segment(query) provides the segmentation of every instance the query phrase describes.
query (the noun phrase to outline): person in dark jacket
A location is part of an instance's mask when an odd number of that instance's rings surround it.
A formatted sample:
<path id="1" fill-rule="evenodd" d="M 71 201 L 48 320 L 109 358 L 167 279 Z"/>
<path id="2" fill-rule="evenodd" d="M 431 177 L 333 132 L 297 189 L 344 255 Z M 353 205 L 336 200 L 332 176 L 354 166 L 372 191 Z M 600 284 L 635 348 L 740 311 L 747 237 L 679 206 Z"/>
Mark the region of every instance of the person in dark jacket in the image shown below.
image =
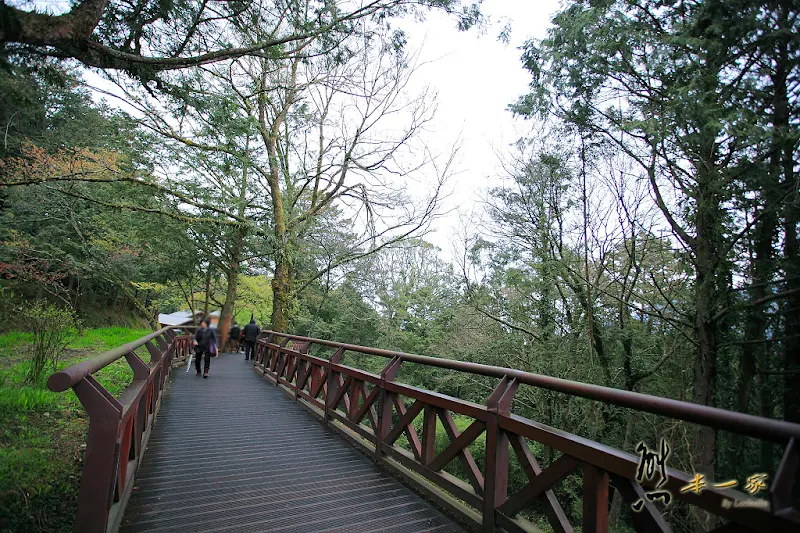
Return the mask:
<path id="1" fill-rule="evenodd" d="M 201 372 L 201 359 L 204 355 L 204 369 L 203 378 L 208 378 L 211 355 L 211 348 L 212 342 L 219 350 L 218 343 L 215 331 L 210 326 L 210 319 L 207 318 L 202 321 L 201 328 L 197 330 L 194 341 L 196 354 L 195 361 L 195 366 L 198 377 Z"/>
<path id="2" fill-rule="evenodd" d="M 238 353 L 240 349 L 239 342 L 241 330 L 237 323 L 234 321 L 229 334 L 229 340 L 228 342 L 230 351 Z"/>
<path id="3" fill-rule="evenodd" d="M 251 321 L 244 327 L 242 332 L 245 349 L 245 360 L 255 359 L 255 343 L 260 330 L 255 321 L 254 317 L 251 317 Z"/>

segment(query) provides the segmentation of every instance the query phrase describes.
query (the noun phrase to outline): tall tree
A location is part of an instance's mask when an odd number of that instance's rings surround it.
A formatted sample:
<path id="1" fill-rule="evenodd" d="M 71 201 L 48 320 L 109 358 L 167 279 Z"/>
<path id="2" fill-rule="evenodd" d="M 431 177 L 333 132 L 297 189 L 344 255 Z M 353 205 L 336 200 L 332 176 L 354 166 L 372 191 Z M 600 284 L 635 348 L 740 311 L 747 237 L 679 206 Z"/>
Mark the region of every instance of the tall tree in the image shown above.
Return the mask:
<path id="1" fill-rule="evenodd" d="M 245 163 L 253 188 L 250 214 L 236 215 L 213 186 L 203 202 L 188 192 L 185 178 L 169 179 L 174 189 L 183 191 L 180 198 L 192 197 L 198 210 L 210 205 L 233 225 L 248 224 L 254 233 L 267 239 L 272 261 L 273 329 L 287 330 L 293 294 L 332 269 L 426 230 L 436 214 L 442 182 L 449 171 L 450 159 L 441 168 L 416 137 L 433 112 L 430 94 L 409 95 L 406 88 L 413 69 L 402 47 L 402 35 L 368 24 L 357 34 L 339 44 L 333 53 L 328 53 L 326 40 L 310 39 L 304 43 L 305 56 L 286 60 L 272 57 L 247 57 L 181 77 L 182 91 L 168 104 L 162 104 L 128 86 L 127 98 L 139 104 L 146 125 L 172 141 L 194 150 L 199 158 L 215 152 Z M 340 255 L 299 278 L 295 268 L 303 241 L 331 209 L 339 210 L 356 230 L 349 246 L 338 248 Z M 239 42 L 253 42 L 287 22 L 271 12 L 253 12 L 252 24 L 237 29 Z M 427 198 L 412 198 L 397 176 L 415 177 L 425 167 L 438 176 Z M 226 142 L 232 133 L 219 134 L 219 129 L 206 127 L 217 119 L 207 106 L 224 99 L 226 110 L 219 125 L 235 115 L 237 141 Z M 380 126 L 399 116 L 407 123 L 389 129 Z M 292 23 L 301 27 L 307 14 L 293 14 Z M 424 155 L 412 160 L 411 149 Z M 166 119 L 165 108 L 174 119 Z"/>
<path id="2" fill-rule="evenodd" d="M 692 401 L 706 405 L 721 404 L 717 387 L 720 356 L 729 353 L 721 349 L 720 336 L 725 330 L 725 345 L 729 345 L 731 313 L 737 304 L 731 295 L 734 271 L 743 265 L 734 261 L 733 250 L 758 230 L 762 252 L 753 255 L 753 275 L 763 278 L 761 261 L 770 261 L 762 248 L 772 242 L 770 220 L 789 191 L 770 193 L 777 186 L 751 180 L 738 190 L 741 161 L 764 157 L 769 128 L 742 109 L 744 100 L 757 96 L 781 109 L 773 81 L 780 71 L 777 51 L 786 28 L 797 26 L 796 10 L 782 10 L 766 2 L 731 5 L 714 0 L 698 2 L 639 2 L 623 0 L 603 3 L 572 1 L 556 16 L 548 39 L 527 43 L 523 60 L 533 76 L 531 93 L 513 107 L 519 112 L 530 116 L 543 108 L 555 113 L 568 124 L 614 146 L 638 165 L 650 184 L 652 196 L 675 239 L 680 242 L 692 266 L 693 298 L 691 309 L 695 350 Z M 697 425 L 693 437 L 694 469 L 712 477 L 715 469 L 715 432 Z M 746 306 L 755 307 L 782 297 L 775 293 L 761 297 L 756 288 Z M 741 216 L 735 205 L 749 205 L 749 215 Z M 761 330 L 747 334 L 762 336 Z M 742 364 L 749 365 L 749 354 Z M 757 206 L 752 200 L 755 189 Z"/>

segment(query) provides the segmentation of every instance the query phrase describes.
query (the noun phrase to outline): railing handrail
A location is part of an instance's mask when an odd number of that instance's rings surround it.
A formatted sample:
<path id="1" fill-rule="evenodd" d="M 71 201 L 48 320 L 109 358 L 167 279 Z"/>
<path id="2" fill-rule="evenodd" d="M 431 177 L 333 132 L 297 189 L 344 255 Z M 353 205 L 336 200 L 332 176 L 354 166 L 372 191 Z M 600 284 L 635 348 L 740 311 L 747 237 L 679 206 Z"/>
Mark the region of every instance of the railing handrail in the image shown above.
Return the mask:
<path id="1" fill-rule="evenodd" d="M 123 357 L 128 353 L 142 346 L 157 337 L 170 330 L 180 328 L 177 326 L 167 326 L 132 342 L 104 352 L 94 357 L 80 362 L 52 374 L 48 379 L 47 384 L 49 389 L 55 392 L 63 392 L 77 383 L 85 377 L 98 371 Z"/>
<path id="2" fill-rule="evenodd" d="M 261 333 L 360 353 L 388 358 L 396 357 L 404 361 L 491 377 L 501 378 L 506 377 L 514 379 L 518 382 L 554 391 L 694 423 L 783 444 L 787 443 L 791 438 L 800 439 L 800 424 L 778 420 L 667 398 L 569 380 L 502 367 L 420 355 L 368 347 L 265 330 Z"/>
<path id="3" fill-rule="evenodd" d="M 48 387 L 55 392 L 63 392 L 71 387 L 88 415 L 89 423 L 75 522 L 75 531 L 79 533 L 112 533 L 117 531 L 133 487 L 135 472 L 140 464 L 175 360 L 189 356 L 191 335 L 176 335 L 173 330 L 186 327 L 169 325 L 131 342 L 75 364 L 53 374 L 48 378 Z M 132 373 L 132 379 L 119 396 L 113 395 L 91 375 L 124 357 Z M 145 345 L 150 356 L 148 363 L 134 350 Z"/>

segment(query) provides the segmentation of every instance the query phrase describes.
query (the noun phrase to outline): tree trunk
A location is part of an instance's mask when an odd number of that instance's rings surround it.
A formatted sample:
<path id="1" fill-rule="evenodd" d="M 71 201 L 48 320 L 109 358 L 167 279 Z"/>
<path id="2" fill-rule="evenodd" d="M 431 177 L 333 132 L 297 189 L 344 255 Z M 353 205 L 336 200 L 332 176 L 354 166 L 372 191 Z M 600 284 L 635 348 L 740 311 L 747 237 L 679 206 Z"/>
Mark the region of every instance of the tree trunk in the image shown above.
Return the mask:
<path id="1" fill-rule="evenodd" d="M 785 307 L 785 330 L 787 337 L 784 346 L 785 395 L 784 406 L 784 415 L 786 420 L 800 424 L 800 357 L 800 338 L 797 334 L 800 330 L 800 294 L 796 293 L 787 300 Z M 793 200 L 787 201 L 785 220 L 785 232 L 784 255 L 786 273 L 788 278 L 786 285 L 786 290 L 800 290 L 800 272 L 797 227 L 799 221 L 797 202 L 797 191 L 793 191 Z"/>
<path id="2" fill-rule="evenodd" d="M 694 294 L 695 300 L 694 329 L 696 348 L 693 368 L 692 401 L 698 405 L 715 406 L 718 345 L 718 324 L 715 316 L 719 309 L 723 285 L 720 274 L 726 266 L 723 242 L 725 214 L 722 205 L 727 198 L 725 179 L 719 166 L 719 146 L 717 142 L 720 133 L 719 118 L 721 111 L 718 99 L 720 69 L 724 61 L 715 48 L 704 44 L 702 67 L 698 74 L 702 106 L 693 123 L 696 132 L 688 140 L 688 153 L 692 154 L 695 177 L 693 222 L 695 227 L 695 236 L 692 245 L 695 279 Z M 693 428 L 691 464 L 694 472 L 704 474 L 708 480 L 715 480 L 716 430 L 696 423 Z M 695 531 L 708 531 L 715 528 L 716 518 L 707 512 L 694 507 Z M 696 29 L 712 44 L 717 38 L 701 23 Z"/>
<path id="3" fill-rule="evenodd" d="M 121 288 L 123 296 L 123 302 L 126 296 L 138 311 L 144 316 L 153 330 L 157 330 L 159 325 L 156 319 L 142 303 L 138 299 L 132 291 L 126 287 L 122 286 Z"/>
<path id="4" fill-rule="evenodd" d="M 764 366 L 766 323 L 766 318 L 763 306 L 754 306 L 747 309 L 745 316 L 745 334 L 739 364 L 739 372 L 735 402 L 735 410 L 745 413 L 750 411 L 752 385 L 757 369 L 757 360 Z M 777 227 L 777 221 L 774 211 L 767 211 L 757 225 L 755 231 L 753 261 L 751 268 L 751 287 L 748 292 L 750 302 L 766 297 L 766 284 L 773 272 L 771 265 L 772 253 L 772 246 Z M 732 434 L 728 458 L 729 474 L 735 476 L 744 463 L 744 439 L 742 435 Z M 766 205 L 766 209 L 773 210 L 775 205 Z"/>
<path id="5" fill-rule="evenodd" d="M 273 292 L 273 307 L 271 323 L 271 328 L 273 331 L 286 332 L 288 329 L 289 307 L 292 288 L 291 269 L 285 257 L 277 263 L 274 275 L 271 283 Z"/>
<path id="6" fill-rule="evenodd" d="M 589 273 L 588 218 L 588 204 L 586 180 L 586 166 L 585 137 L 581 132 L 581 143 L 580 154 L 581 162 L 582 196 L 583 224 L 584 271 L 586 296 L 587 305 L 586 308 L 587 312 L 588 350 L 590 365 L 593 359 L 595 344 L 594 327 L 593 304 L 591 289 L 591 283 Z"/>
<path id="7" fill-rule="evenodd" d="M 5 3 L 0 6 L 0 14 L 4 23 L 0 30 L 0 37 L 4 41 L 24 43 L 36 46 L 54 46 L 64 48 L 68 48 L 76 42 L 88 42 L 108 6 L 108 0 L 90 0 L 77 3 L 71 10 L 59 15 L 52 15 L 48 13 L 29 12 L 18 9 Z"/>
<path id="8" fill-rule="evenodd" d="M 222 308 L 218 328 L 220 343 L 219 351 L 224 351 L 227 344 L 233 317 L 233 311 L 235 304 L 237 292 L 238 274 L 238 269 L 239 263 L 237 261 L 231 263 L 229 271 L 227 275 L 227 282 L 225 302 Z"/>
<path id="9" fill-rule="evenodd" d="M 211 286 L 210 284 L 211 280 L 211 274 L 210 269 L 207 273 L 205 284 L 205 295 L 203 311 L 203 320 L 209 317 L 210 296 Z"/>
<path id="10" fill-rule="evenodd" d="M 275 270 L 272 282 L 273 296 L 273 309 L 271 321 L 271 330 L 285 332 L 288 328 L 288 315 L 292 284 L 292 264 L 290 236 L 287 226 L 287 216 L 283 203 L 282 192 L 280 188 L 281 169 L 278 157 L 277 142 L 281 126 L 290 107 L 294 102 L 297 88 L 296 79 L 299 62 L 299 58 L 293 62 L 290 76 L 289 89 L 283 104 L 283 108 L 273 119 L 268 126 L 267 121 L 267 107 L 266 92 L 259 94 L 259 119 L 261 135 L 267 150 L 269 166 L 269 183 L 273 209 L 275 242 Z M 262 64 L 262 89 L 266 89 L 267 66 Z"/>
<path id="11" fill-rule="evenodd" d="M 270 136 L 267 145 L 270 167 L 270 183 L 274 217 L 274 228 L 276 245 L 275 268 L 272 281 L 273 299 L 273 306 L 271 322 L 272 331 L 286 332 L 288 327 L 288 309 L 291 290 L 291 273 L 289 253 L 289 238 L 286 225 L 286 221 L 281 190 L 279 185 L 280 173 L 279 163 L 277 157 L 277 141 L 276 136 Z"/>
<path id="12" fill-rule="evenodd" d="M 788 74 L 791 67 L 787 39 L 783 37 L 779 46 L 776 69 L 773 79 L 775 88 L 774 134 L 780 145 L 781 161 L 784 189 L 786 193 L 784 208 L 784 230 L 783 263 L 787 280 L 783 290 L 800 290 L 800 245 L 798 241 L 797 225 L 800 220 L 800 192 L 794 176 L 795 163 L 794 150 L 794 133 L 791 126 L 790 105 L 788 94 Z M 800 294 L 795 293 L 784 303 L 785 319 L 784 368 L 785 373 L 784 408 L 784 418 L 788 421 L 800 423 L 800 342 L 797 334 L 800 330 Z M 785 36 L 790 31 L 786 26 L 789 13 L 782 12 L 780 18 Z"/>
<path id="13" fill-rule="evenodd" d="M 236 301 L 239 269 L 242 258 L 242 254 L 244 247 L 244 240 L 247 234 L 247 228 L 239 225 L 229 259 L 228 269 L 226 273 L 227 283 L 225 302 L 221 311 L 219 325 L 221 350 L 224 350 L 227 344 Z M 239 185 L 238 214 L 239 218 L 245 218 L 247 205 L 246 200 L 248 177 L 248 160 L 244 159 L 241 180 Z M 249 134 L 246 139 L 245 154 L 249 154 L 250 138 Z"/>
<path id="14" fill-rule="evenodd" d="M 183 288 L 183 286 L 179 280 L 178 285 L 180 287 L 186 298 L 186 302 L 190 309 L 191 314 L 192 318 L 192 325 L 196 326 L 197 324 L 195 303 L 194 292 L 194 279 L 189 279 L 188 294 Z"/>
<path id="15" fill-rule="evenodd" d="M 239 269 L 246 231 L 243 227 L 238 230 L 235 242 L 234 242 L 226 275 L 227 279 L 227 283 L 225 300 L 221 311 L 218 329 L 220 336 L 220 349 L 224 349 L 227 344 L 233 317 L 233 313 L 236 303 Z"/>
<path id="16" fill-rule="evenodd" d="M 694 328 L 696 344 L 693 378 L 692 402 L 700 405 L 714 406 L 717 365 L 717 324 L 714 318 L 719 302 L 718 274 L 720 269 L 720 239 L 722 227 L 718 189 L 720 176 L 714 168 L 712 160 L 702 160 L 697 165 L 696 229 L 695 254 L 695 307 Z M 704 474 L 709 481 L 715 479 L 715 429 L 700 425 L 694 425 L 692 447 L 694 452 L 691 463 L 694 472 Z M 713 529 L 714 517 L 708 513 L 699 510 L 694 513 L 698 522 L 698 532 Z M 714 142 L 711 140 L 701 153 L 714 154 Z"/>
<path id="17" fill-rule="evenodd" d="M 757 380 L 758 390 L 760 390 L 760 398 L 759 415 L 765 418 L 775 418 L 774 409 L 774 394 L 770 387 L 771 382 L 775 382 L 771 380 L 769 375 L 759 374 Z M 774 455 L 775 445 L 770 442 L 761 440 L 760 443 L 760 465 L 762 468 L 768 465 L 772 465 L 774 460 Z"/>

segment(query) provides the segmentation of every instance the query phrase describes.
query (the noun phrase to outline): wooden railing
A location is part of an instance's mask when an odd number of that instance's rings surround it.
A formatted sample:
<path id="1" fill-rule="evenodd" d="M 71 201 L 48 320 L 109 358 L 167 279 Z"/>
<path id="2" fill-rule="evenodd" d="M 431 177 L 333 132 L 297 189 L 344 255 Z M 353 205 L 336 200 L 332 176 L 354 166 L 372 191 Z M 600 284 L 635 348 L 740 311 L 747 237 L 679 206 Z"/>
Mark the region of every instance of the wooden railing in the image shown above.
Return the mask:
<path id="1" fill-rule="evenodd" d="M 165 388 L 173 361 L 186 358 L 191 348 L 191 335 L 176 335 L 171 326 L 52 374 L 48 380 L 48 388 L 59 393 L 72 387 L 89 416 L 89 428 L 74 531 L 89 533 L 104 533 L 117 530 L 133 486 L 133 478 L 144 452 Z M 94 377 L 95 373 L 124 357 L 133 372 L 133 380 L 116 399 Z M 134 351 L 144 345 L 150 356 L 148 365 Z"/>
<path id="2" fill-rule="evenodd" d="M 378 463 L 401 476 L 471 526 L 489 532 L 501 527 L 508 531 L 532 531 L 537 529 L 519 513 L 534 500 L 540 504 L 553 531 L 562 533 L 574 530 L 552 488 L 569 474 L 580 470 L 583 479 L 581 528 L 583 533 L 607 532 L 610 490 L 616 490 L 629 505 L 641 501 L 641 511 L 632 513 L 636 531 L 667 532 L 672 530 L 655 504 L 645 496 L 658 479 L 637 481 L 639 457 L 511 413 L 512 401 L 519 386 L 524 384 L 726 430 L 786 445 L 784 455 L 770 486 L 768 505 L 740 505 L 736 503 L 753 498 L 732 489 L 708 488 L 697 492 L 680 490 L 691 482 L 694 476 L 668 467 L 668 481 L 663 487 L 675 498 L 722 518 L 718 531 L 800 532 L 799 512 L 793 506 L 792 490 L 800 461 L 797 444 L 800 437 L 800 425 L 626 391 L 579 383 L 510 369 L 376 349 L 267 331 L 263 333 L 257 344 L 256 369 L 331 427 L 373 456 Z M 407 362 L 500 378 L 485 406 L 394 381 L 402 363 Z M 379 375 L 343 364 L 346 353 L 365 354 L 389 359 Z M 531 440 L 560 451 L 560 456 L 543 469 L 527 444 Z M 509 495 L 509 463 L 515 459 L 527 476 L 527 484 Z M 468 447 L 485 432 L 486 454 L 483 471 L 479 468 Z M 436 455 L 437 418 L 451 443 Z M 451 461 L 460 461 L 465 481 L 443 470 Z M 309 354 L 313 347 L 336 350 L 329 359 Z M 473 421 L 461 432 L 453 420 L 454 413 Z M 423 418 L 420 434 L 412 423 L 421 414 Z M 397 443 L 404 434 L 410 450 Z"/>

